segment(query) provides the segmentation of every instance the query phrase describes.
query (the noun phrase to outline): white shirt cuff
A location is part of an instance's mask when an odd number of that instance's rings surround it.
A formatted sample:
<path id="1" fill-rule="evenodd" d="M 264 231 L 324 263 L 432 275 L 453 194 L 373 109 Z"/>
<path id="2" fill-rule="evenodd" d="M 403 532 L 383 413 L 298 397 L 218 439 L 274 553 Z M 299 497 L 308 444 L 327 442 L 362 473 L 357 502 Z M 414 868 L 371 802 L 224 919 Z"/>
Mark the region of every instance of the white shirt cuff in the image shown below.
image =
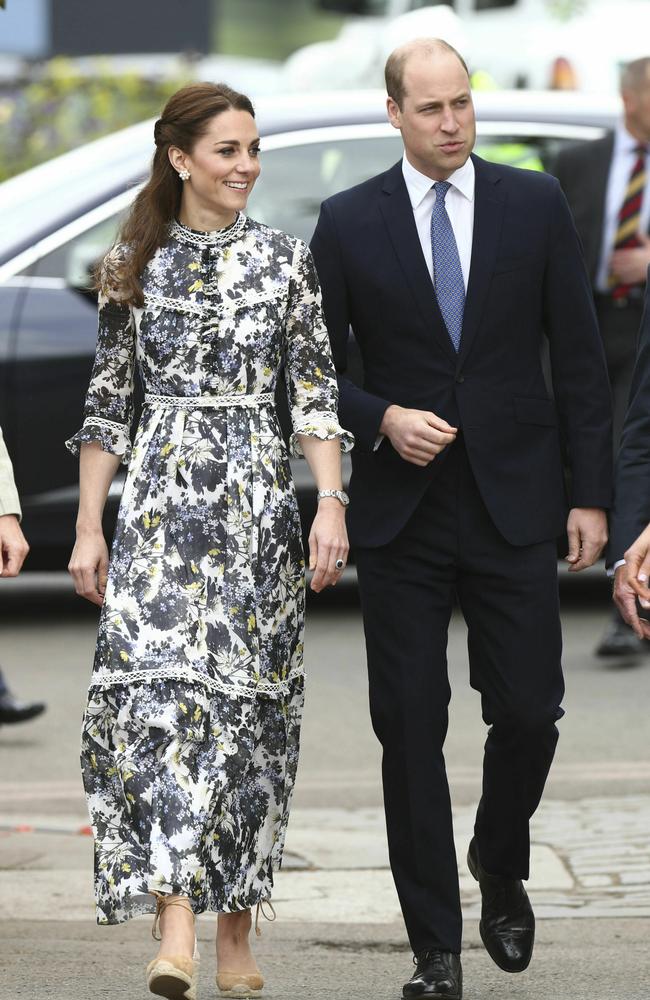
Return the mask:
<path id="1" fill-rule="evenodd" d="M 625 565 L 625 561 L 626 560 L 622 559 L 615 562 L 612 566 L 608 568 L 607 573 L 608 577 L 613 578 L 616 572 L 619 567 Z"/>
<path id="2" fill-rule="evenodd" d="M 376 439 L 373 447 L 373 451 L 376 451 L 379 447 L 383 441 L 385 436 L 383 434 L 379 434 Z"/>

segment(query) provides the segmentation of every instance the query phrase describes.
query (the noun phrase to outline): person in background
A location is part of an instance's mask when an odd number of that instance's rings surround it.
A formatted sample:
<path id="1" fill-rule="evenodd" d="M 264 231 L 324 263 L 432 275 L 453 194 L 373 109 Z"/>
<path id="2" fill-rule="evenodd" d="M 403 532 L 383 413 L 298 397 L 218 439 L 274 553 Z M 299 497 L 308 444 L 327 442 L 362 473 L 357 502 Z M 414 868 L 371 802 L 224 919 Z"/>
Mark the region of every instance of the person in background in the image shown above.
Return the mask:
<path id="1" fill-rule="evenodd" d="M 578 78 L 575 70 L 570 60 L 565 57 L 557 57 L 554 61 L 551 71 L 549 80 L 548 89 L 553 90 L 576 91 L 579 87 Z"/>
<path id="2" fill-rule="evenodd" d="M 0 427 L 0 577 L 13 577 L 18 576 L 29 550 L 29 546 L 20 527 L 21 508 L 13 474 L 13 469 Z M 0 668 L 0 724 L 13 724 L 30 720 L 43 713 L 46 707 L 43 702 L 21 702 L 12 695 Z"/>
<path id="3" fill-rule="evenodd" d="M 642 313 L 644 288 L 650 257 L 650 199 L 647 182 L 650 146 L 650 56 L 626 64 L 621 75 L 623 115 L 616 128 L 601 139 L 569 146 L 558 154 L 553 171 L 560 182 L 569 203 L 580 236 L 593 289 L 600 329 L 604 344 L 613 399 L 614 421 L 614 450 L 618 448 L 626 409 L 635 357 L 635 347 Z M 595 652 L 600 656 L 618 658 L 641 652 L 645 649 L 615 609 Z"/>

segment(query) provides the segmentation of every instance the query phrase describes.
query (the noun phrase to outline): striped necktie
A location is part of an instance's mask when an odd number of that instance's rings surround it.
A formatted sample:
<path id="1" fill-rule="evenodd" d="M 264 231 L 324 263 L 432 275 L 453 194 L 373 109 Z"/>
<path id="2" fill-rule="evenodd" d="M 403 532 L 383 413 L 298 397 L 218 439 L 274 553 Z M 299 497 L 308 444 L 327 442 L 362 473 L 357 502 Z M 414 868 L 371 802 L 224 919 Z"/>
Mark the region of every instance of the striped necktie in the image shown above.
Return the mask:
<path id="1" fill-rule="evenodd" d="M 454 349 L 458 353 L 460 346 L 465 300 L 465 285 L 457 246 L 452 226 L 445 205 L 445 199 L 451 184 L 446 181 L 439 181 L 433 185 L 436 195 L 431 217 L 431 237 L 435 295 Z"/>
<path id="2" fill-rule="evenodd" d="M 641 242 L 639 238 L 640 220 L 640 213 L 646 182 L 646 148 L 640 145 L 635 148 L 636 159 L 626 189 L 622 205 L 618 217 L 613 250 L 628 249 L 640 246 Z M 614 273 L 610 271 L 609 280 L 609 287 L 613 300 L 624 300 L 634 286 L 622 283 Z"/>

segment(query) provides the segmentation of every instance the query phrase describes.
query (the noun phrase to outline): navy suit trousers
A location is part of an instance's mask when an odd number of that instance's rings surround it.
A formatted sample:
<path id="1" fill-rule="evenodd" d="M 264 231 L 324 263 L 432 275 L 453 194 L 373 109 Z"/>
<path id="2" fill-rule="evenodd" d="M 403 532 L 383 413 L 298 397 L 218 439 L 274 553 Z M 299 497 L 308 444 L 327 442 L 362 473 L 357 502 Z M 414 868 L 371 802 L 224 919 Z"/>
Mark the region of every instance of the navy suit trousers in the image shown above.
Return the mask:
<path id="1" fill-rule="evenodd" d="M 480 693 L 483 719 L 489 728 L 484 754 L 482 791 L 475 828 L 481 860 L 488 873 L 527 879 L 529 862 L 529 820 L 539 803 L 555 750 L 564 686 L 561 664 L 561 641 L 555 540 L 528 546 L 513 546 L 497 531 L 480 496 L 461 437 L 436 461 L 442 463 L 438 475 L 399 535 L 384 547 L 355 549 L 367 647 L 372 724 L 383 748 L 383 786 L 391 864 L 410 942 L 415 953 L 432 947 L 460 953 L 462 923 L 448 784 L 443 753 L 450 696 L 446 655 L 448 623 L 456 600 L 467 623 L 471 686 Z"/>

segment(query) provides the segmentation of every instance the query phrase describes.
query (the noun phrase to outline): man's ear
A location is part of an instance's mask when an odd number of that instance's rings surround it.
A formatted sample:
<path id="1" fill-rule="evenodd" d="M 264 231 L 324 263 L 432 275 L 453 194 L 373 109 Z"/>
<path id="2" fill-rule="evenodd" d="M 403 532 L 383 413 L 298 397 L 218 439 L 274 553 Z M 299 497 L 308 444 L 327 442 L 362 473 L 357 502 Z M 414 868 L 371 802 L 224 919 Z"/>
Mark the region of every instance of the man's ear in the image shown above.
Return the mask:
<path id="1" fill-rule="evenodd" d="M 388 96 L 386 104 L 389 121 L 394 128 L 399 129 L 401 128 L 401 112 L 399 107 L 393 98 L 389 97 Z"/>

